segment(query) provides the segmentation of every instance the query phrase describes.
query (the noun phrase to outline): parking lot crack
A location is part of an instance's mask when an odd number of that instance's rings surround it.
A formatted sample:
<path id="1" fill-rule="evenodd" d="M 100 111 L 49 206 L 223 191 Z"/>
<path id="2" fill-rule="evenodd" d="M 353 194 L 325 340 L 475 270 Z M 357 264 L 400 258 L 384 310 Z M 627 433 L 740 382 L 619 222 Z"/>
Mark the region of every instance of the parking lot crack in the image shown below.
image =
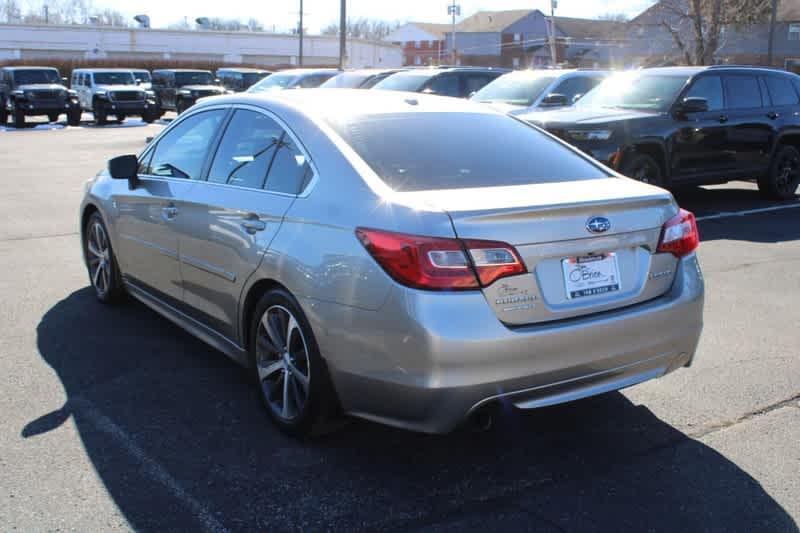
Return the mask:
<path id="1" fill-rule="evenodd" d="M 766 415 L 776 410 L 786 407 L 798 407 L 798 401 L 800 401 L 800 392 L 786 399 L 744 414 L 732 420 L 727 421 L 707 427 L 695 433 L 688 433 L 691 438 L 699 439 L 740 424 L 760 416 Z"/>

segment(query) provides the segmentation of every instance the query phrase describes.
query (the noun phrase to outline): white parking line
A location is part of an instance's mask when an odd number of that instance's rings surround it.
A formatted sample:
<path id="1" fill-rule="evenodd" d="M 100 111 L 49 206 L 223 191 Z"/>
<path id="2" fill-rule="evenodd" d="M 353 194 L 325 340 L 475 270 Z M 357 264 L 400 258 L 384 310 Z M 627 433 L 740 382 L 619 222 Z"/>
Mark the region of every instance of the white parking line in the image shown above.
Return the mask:
<path id="1" fill-rule="evenodd" d="M 151 458 L 126 434 L 124 430 L 103 414 L 87 400 L 83 399 L 69 400 L 73 407 L 79 409 L 82 415 L 86 416 L 95 428 L 111 437 L 139 464 L 142 472 L 165 487 L 173 496 L 187 507 L 202 525 L 205 531 L 223 533 L 228 531 L 204 506 L 181 487 L 177 480 L 170 475 L 161 465 Z"/>
<path id="2" fill-rule="evenodd" d="M 800 202 L 792 204 L 776 206 L 739 211 L 727 212 L 723 212 L 710 215 L 701 216 L 696 218 L 697 221 L 710 220 L 730 217 L 739 216 L 744 216 L 748 215 L 796 208 L 800 208 Z"/>

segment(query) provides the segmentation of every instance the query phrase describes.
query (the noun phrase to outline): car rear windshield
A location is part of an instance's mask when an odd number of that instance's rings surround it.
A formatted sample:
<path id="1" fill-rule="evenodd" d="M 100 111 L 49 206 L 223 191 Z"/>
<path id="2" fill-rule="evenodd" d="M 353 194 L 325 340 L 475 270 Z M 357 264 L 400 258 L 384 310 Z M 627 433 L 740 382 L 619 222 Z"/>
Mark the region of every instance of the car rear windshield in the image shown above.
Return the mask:
<path id="1" fill-rule="evenodd" d="M 614 75 L 608 78 L 578 101 L 576 106 L 583 107 L 611 107 L 649 111 L 665 111 L 671 106 L 680 90 L 684 87 L 689 77 L 688 75 L 668 75 L 646 74 L 635 72 L 627 72 Z"/>
<path id="2" fill-rule="evenodd" d="M 199 72 L 176 72 L 175 77 L 177 87 L 178 86 L 193 85 L 211 85 L 214 83 L 214 79 L 210 73 L 201 71 Z"/>
<path id="3" fill-rule="evenodd" d="M 104 85 L 131 85 L 135 84 L 135 79 L 132 72 L 94 72 L 94 80 L 95 84 Z"/>
<path id="4" fill-rule="evenodd" d="M 486 103 L 504 103 L 512 105 L 530 106 L 556 78 L 552 76 L 526 77 L 510 75 L 505 75 L 496 79 L 477 92 L 472 98 L 473 100 Z"/>
<path id="5" fill-rule="evenodd" d="M 400 73 L 392 75 L 376 84 L 373 88 L 377 90 L 390 90 L 415 92 L 419 91 L 426 82 L 437 73 L 411 73 Z"/>
<path id="6" fill-rule="evenodd" d="M 280 72 L 275 74 L 272 74 L 266 77 L 254 85 L 250 87 L 247 92 L 262 92 L 270 90 L 277 90 L 287 88 L 299 75 L 292 73 L 281 74 Z"/>
<path id="7" fill-rule="evenodd" d="M 504 115 L 456 112 L 419 112 L 415 113 L 392 113 L 333 118 L 327 120 L 332 127 L 391 189 L 398 191 L 434 190 L 507 186 L 608 178 L 600 168 L 531 126 Z"/>
<path id="8" fill-rule="evenodd" d="M 51 69 L 43 69 L 39 70 L 17 70 L 13 72 L 13 76 L 15 83 L 19 85 L 32 84 L 60 83 L 58 71 Z"/>

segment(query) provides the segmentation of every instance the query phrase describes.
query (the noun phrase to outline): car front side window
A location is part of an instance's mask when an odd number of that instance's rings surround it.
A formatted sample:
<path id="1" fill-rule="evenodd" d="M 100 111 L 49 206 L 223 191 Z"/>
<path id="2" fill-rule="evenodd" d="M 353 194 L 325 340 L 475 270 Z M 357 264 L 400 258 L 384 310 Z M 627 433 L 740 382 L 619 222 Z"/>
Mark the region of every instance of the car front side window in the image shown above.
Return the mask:
<path id="1" fill-rule="evenodd" d="M 226 129 L 214 158 L 208 178 L 208 182 L 232 185 L 256 189 L 261 189 L 264 185 L 269 168 L 284 132 L 282 128 L 272 119 L 261 113 L 241 109 L 236 111 Z"/>
<path id="2" fill-rule="evenodd" d="M 696 80 L 685 94 L 685 98 L 693 97 L 704 98 L 708 102 L 708 111 L 715 111 L 723 108 L 723 91 L 721 78 L 718 76 L 705 76 Z"/>
<path id="3" fill-rule="evenodd" d="M 188 179 L 194 180 L 199 179 L 210 146 L 219 129 L 222 120 L 226 114 L 225 110 L 218 109 L 195 114 L 183 120 L 161 138 L 154 150 L 152 159 L 147 167 L 145 174 L 162 177 Z"/>

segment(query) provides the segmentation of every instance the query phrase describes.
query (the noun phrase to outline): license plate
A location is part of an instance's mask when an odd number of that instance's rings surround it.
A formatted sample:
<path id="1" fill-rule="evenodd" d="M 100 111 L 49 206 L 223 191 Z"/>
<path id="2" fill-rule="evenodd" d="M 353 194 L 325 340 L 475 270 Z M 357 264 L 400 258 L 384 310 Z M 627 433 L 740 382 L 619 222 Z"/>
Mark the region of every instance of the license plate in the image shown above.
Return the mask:
<path id="1" fill-rule="evenodd" d="M 567 298 L 572 299 L 609 293 L 620 290 L 619 279 L 619 271 L 616 253 L 607 253 L 609 254 L 587 256 L 569 257 L 562 260 L 562 267 L 564 276 Z"/>

